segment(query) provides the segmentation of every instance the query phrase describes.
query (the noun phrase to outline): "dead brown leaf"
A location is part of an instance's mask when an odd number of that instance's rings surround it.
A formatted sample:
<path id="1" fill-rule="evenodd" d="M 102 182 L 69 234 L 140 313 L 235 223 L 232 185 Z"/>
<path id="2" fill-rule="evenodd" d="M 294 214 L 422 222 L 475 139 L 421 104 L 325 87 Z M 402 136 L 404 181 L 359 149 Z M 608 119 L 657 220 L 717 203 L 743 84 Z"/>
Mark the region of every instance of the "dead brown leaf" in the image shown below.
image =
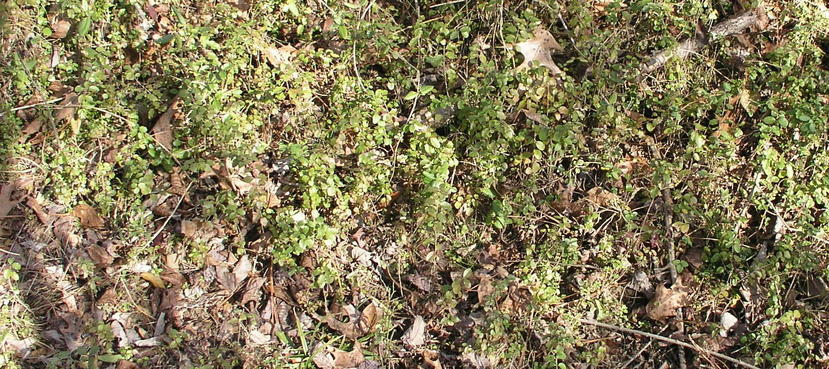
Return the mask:
<path id="1" fill-rule="evenodd" d="M 5 218 L 14 207 L 16 207 L 19 201 L 12 201 L 11 198 L 12 193 L 16 190 L 16 185 L 13 183 L 7 183 L 2 185 L 2 188 L 0 188 L 0 219 Z"/>
<path id="2" fill-rule="evenodd" d="M 432 286 L 430 280 L 426 277 L 419 274 L 414 274 L 406 276 L 406 280 L 411 283 L 419 289 L 424 292 L 431 292 Z"/>
<path id="3" fill-rule="evenodd" d="M 419 315 L 415 317 L 415 318 L 412 324 L 407 331 L 403 334 L 402 340 L 405 345 L 409 347 L 417 347 L 425 344 L 425 332 L 426 324 L 423 318 Z"/>
<path id="4" fill-rule="evenodd" d="M 172 150 L 173 136 L 172 119 L 175 112 L 171 109 L 167 109 L 157 120 L 152 129 L 152 134 L 155 139 L 161 146 L 167 150 Z"/>
<path id="5" fill-rule="evenodd" d="M 78 218 L 82 227 L 86 228 L 99 229 L 104 227 L 104 220 L 99 216 L 94 208 L 88 205 L 84 204 L 78 204 L 73 210 L 73 215 Z"/>
<path id="6" fill-rule="evenodd" d="M 681 285 L 675 284 L 672 288 L 668 288 L 661 284 L 656 287 L 655 296 L 648 303 L 645 308 L 647 315 L 652 319 L 660 321 L 673 316 L 677 315 L 677 309 L 687 305 L 688 301 L 688 294 Z"/>
<path id="7" fill-rule="evenodd" d="M 123 360 L 119 360 L 116 369 L 139 369 L 140 367 L 135 363 L 131 361 L 122 359 Z"/>
<path id="8" fill-rule="evenodd" d="M 112 264 L 115 258 L 103 247 L 96 245 L 91 245 L 86 248 L 86 251 L 92 261 L 99 267 L 104 268 Z"/>
<path id="9" fill-rule="evenodd" d="M 478 304 L 484 304 L 490 295 L 495 292 L 495 288 L 493 284 L 493 278 L 489 275 L 482 273 L 479 276 L 479 283 L 477 288 L 478 300 Z"/>
<path id="10" fill-rule="evenodd" d="M 157 275 L 153 273 L 149 272 L 142 272 L 144 273 L 140 273 L 140 277 L 147 281 L 155 287 L 160 289 L 164 289 L 165 288 L 165 284 L 163 280 Z"/>
<path id="11" fill-rule="evenodd" d="M 66 37 L 71 27 L 71 23 L 66 20 L 59 20 L 55 19 L 57 20 L 51 25 L 52 33 L 50 37 L 57 39 L 62 39 Z"/>
<path id="12" fill-rule="evenodd" d="M 313 362 L 321 369 L 343 369 L 358 368 L 365 360 L 359 342 L 355 342 L 353 350 L 349 352 L 329 347 L 323 347 L 323 344 L 319 344 L 314 350 L 319 352 L 313 357 Z"/>
<path id="13" fill-rule="evenodd" d="M 44 210 L 42 206 L 34 197 L 28 197 L 26 203 L 26 205 L 34 212 L 37 217 L 44 225 L 48 225 L 51 223 L 51 219 Z"/>
<path id="14" fill-rule="evenodd" d="M 296 50 L 293 46 L 287 45 L 278 48 L 272 47 L 266 47 L 263 51 L 263 53 L 268 62 L 274 67 L 278 67 L 285 64 L 288 64 L 292 58 Z"/>
<path id="15" fill-rule="evenodd" d="M 329 327 L 339 332 L 348 338 L 355 339 L 364 336 L 372 331 L 382 315 L 382 311 L 373 303 L 370 303 L 356 316 L 351 317 L 349 322 L 342 322 L 337 319 L 331 314 L 327 315 L 323 319 Z M 345 310 L 353 309 L 353 307 L 345 306 Z"/>
<path id="16" fill-rule="evenodd" d="M 422 357 L 425 364 L 433 369 L 443 369 L 442 365 L 440 361 L 440 355 L 437 351 L 429 350 L 424 350 L 422 353 Z"/>
<path id="17" fill-rule="evenodd" d="M 545 67 L 552 71 L 553 75 L 561 74 L 562 72 L 553 61 L 551 55 L 551 50 L 559 51 L 563 49 L 548 30 L 538 26 L 533 33 L 533 38 L 515 45 L 515 49 L 524 56 L 524 61 L 518 68 L 520 69 L 529 67 L 533 64 L 537 64 Z"/>
<path id="18" fill-rule="evenodd" d="M 79 99 L 78 95 L 74 93 L 67 93 L 62 101 L 58 106 L 55 116 L 55 120 L 59 122 L 72 119 L 75 113 Z"/>
<path id="19" fill-rule="evenodd" d="M 69 215 L 63 215 L 56 218 L 53 223 L 53 232 L 56 237 L 61 243 L 64 246 L 71 248 L 75 248 L 81 243 L 81 239 L 75 232 L 77 231 L 76 224 L 76 217 Z"/>

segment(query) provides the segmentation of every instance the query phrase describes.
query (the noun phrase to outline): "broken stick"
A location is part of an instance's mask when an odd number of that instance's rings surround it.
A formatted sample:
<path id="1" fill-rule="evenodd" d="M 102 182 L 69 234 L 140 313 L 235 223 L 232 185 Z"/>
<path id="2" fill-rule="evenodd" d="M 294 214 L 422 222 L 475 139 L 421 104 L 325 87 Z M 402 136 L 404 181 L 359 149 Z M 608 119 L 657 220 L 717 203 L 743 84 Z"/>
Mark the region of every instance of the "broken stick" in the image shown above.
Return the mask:
<path id="1" fill-rule="evenodd" d="M 649 73 L 663 66 L 669 60 L 675 57 L 682 59 L 686 58 L 708 44 L 713 40 L 737 34 L 742 32 L 747 28 L 757 23 L 759 18 L 758 13 L 763 11 L 760 7 L 714 25 L 707 33 L 699 33 L 696 37 L 684 40 L 675 46 L 658 52 L 652 55 L 651 58 L 640 66 L 636 81 L 640 81 Z"/>
<path id="2" fill-rule="evenodd" d="M 582 324 L 586 324 L 617 331 L 624 333 L 643 336 L 651 338 L 660 341 L 676 345 L 694 350 L 702 354 L 709 355 L 720 359 L 725 360 L 740 366 L 751 369 L 759 369 L 759 367 L 719 353 L 685 342 L 655 334 L 604 323 L 588 319 L 578 319 Z"/>

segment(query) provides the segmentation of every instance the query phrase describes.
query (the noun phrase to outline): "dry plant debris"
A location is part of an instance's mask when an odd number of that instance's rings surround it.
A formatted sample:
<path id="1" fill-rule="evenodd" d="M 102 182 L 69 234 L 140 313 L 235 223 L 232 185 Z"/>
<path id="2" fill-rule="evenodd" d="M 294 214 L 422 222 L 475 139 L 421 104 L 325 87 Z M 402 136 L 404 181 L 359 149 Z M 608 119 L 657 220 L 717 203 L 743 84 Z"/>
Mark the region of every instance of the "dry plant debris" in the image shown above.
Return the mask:
<path id="1" fill-rule="evenodd" d="M 441 1 L 432 3 L 383 1 L 346 2 L 270 1 L 193 2 L 167 1 L 102 2 L 33 0 L 0 5 L 0 191 L 0 367 L 168 368 L 179 367 L 371 369 L 400 368 L 656 367 L 665 362 L 687 367 L 825 367 L 829 361 L 829 237 L 829 149 L 829 43 L 829 11 L 817 2 L 697 2 L 680 5 L 663 0 L 566 2 Z"/>

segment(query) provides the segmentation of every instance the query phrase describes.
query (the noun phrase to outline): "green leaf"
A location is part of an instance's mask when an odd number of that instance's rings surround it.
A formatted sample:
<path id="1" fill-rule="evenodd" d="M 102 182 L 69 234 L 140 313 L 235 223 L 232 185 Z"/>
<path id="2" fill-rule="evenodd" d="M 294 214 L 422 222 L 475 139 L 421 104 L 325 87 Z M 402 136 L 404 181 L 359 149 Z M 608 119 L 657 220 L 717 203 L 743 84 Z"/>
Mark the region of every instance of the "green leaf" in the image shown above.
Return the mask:
<path id="1" fill-rule="evenodd" d="M 174 34 L 169 34 L 165 35 L 154 41 L 158 44 L 161 45 L 165 45 L 172 41 L 175 36 Z"/>
<path id="2" fill-rule="evenodd" d="M 106 355 L 101 355 L 97 357 L 100 361 L 108 363 L 114 363 L 124 358 L 122 357 L 124 356 L 117 354 L 104 354 Z"/>
<path id="3" fill-rule="evenodd" d="M 432 85 L 422 85 L 420 89 L 420 93 L 421 95 L 425 95 L 433 91 L 435 87 Z"/>
<path id="4" fill-rule="evenodd" d="M 89 32 L 91 25 L 91 19 L 87 17 L 80 21 L 78 25 L 77 32 L 78 36 L 83 36 Z"/>
<path id="5" fill-rule="evenodd" d="M 418 95 L 419 94 L 415 91 L 412 91 L 405 95 L 404 100 L 406 100 L 406 101 L 415 99 Z"/>

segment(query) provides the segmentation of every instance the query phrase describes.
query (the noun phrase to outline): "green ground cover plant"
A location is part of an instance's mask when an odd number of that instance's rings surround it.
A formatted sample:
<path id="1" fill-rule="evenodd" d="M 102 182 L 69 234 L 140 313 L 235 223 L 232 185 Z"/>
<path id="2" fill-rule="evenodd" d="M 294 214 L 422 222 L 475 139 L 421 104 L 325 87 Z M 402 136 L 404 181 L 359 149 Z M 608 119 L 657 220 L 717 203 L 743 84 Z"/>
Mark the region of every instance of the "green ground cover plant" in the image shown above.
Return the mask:
<path id="1" fill-rule="evenodd" d="M 310 0 L 168 1 L 8 0 L 0 5 L 0 284 L 0 367 L 109 368 L 539 368 L 700 367 L 815 368 L 829 366 L 829 235 L 829 11 L 822 2 L 717 0 L 511 1 Z M 693 51 L 651 64 L 659 51 L 680 50 L 696 40 Z M 730 18 L 746 21 L 734 32 L 716 33 Z M 624 331 L 654 333 L 664 340 Z"/>

